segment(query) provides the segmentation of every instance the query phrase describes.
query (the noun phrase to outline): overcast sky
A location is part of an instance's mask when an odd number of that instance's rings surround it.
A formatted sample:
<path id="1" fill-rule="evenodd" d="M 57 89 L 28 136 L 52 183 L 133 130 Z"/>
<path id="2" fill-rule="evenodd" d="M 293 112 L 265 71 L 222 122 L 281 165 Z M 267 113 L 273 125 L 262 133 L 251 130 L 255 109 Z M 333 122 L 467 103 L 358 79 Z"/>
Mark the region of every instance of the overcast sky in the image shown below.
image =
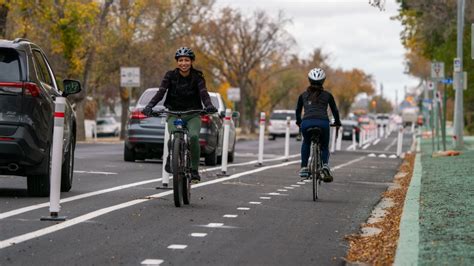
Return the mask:
<path id="1" fill-rule="evenodd" d="M 381 11 L 377 8 L 370 6 L 367 0 L 217 0 L 216 4 L 218 8 L 229 6 L 240 9 L 245 13 L 251 14 L 256 9 L 268 11 L 270 15 L 276 16 L 281 9 L 288 18 L 292 19 L 292 24 L 287 26 L 287 31 L 295 38 L 297 45 L 293 52 L 297 53 L 302 57 L 309 55 L 315 48 L 320 47 L 323 52 L 330 55 L 330 62 L 332 66 L 347 70 L 358 68 L 373 76 L 376 84 L 379 95 L 381 82 L 384 88 L 384 97 L 394 102 L 397 89 L 399 103 L 403 96 L 405 85 L 409 88 L 417 86 L 418 81 L 414 78 L 404 74 L 404 55 L 405 51 L 400 41 L 400 34 L 402 27 L 399 21 L 389 19 L 397 15 L 398 4 L 393 0 L 386 0 L 385 11 Z"/>

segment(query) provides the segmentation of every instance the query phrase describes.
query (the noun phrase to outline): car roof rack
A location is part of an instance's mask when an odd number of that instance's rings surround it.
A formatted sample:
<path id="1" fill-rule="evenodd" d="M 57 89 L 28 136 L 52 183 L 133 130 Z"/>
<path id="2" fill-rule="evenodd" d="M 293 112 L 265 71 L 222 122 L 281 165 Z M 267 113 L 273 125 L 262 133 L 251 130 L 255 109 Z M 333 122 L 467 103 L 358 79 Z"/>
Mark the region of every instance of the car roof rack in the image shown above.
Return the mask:
<path id="1" fill-rule="evenodd" d="M 32 42 L 28 39 L 24 38 L 17 38 L 13 40 L 13 43 L 18 43 L 23 41 L 30 42 Z"/>

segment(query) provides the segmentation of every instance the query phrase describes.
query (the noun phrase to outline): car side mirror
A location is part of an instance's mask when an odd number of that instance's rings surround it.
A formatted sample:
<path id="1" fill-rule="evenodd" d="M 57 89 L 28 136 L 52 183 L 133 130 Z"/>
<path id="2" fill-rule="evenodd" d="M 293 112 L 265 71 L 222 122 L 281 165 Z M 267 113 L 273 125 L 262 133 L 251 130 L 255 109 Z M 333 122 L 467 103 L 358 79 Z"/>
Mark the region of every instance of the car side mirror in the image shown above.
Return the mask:
<path id="1" fill-rule="evenodd" d="M 232 114 L 232 118 L 239 118 L 240 117 L 240 113 L 238 111 L 234 111 Z"/>
<path id="2" fill-rule="evenodd" d="M 69 95 L 75 94 L 81 91 L 81 85 L 79 81 L 75 80 L 65 79 L 63 82 L 64 89 L 62 97 L 66 97 Z"/>
<path id="3" fill-rule="evenodd" d="M 219 116 L 220 118 L 224 118 L 225 116 L 225 111 L 221 111 L 220 113 L 219 111 Z"/>

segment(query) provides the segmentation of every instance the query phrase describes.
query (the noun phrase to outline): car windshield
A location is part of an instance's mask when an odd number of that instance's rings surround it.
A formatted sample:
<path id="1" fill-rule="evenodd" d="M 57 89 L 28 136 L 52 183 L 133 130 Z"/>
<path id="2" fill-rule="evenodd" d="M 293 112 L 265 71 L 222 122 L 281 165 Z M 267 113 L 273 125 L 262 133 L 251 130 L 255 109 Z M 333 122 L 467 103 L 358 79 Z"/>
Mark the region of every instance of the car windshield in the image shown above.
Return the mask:
<path id="1" fill-rule="evenodd" d="M 0 49 L 0 81 L 4 81 L 13 82 L 20 81 L 20 77 L 21 71 L 20 66 L 20 62 L 18 54 L 15 50 L 11 49 Z"/>
<path id="2" fill-rule="evenodd" d="M 155 90 L 148 90 L 143 93 L 138 102 L 138 106 L 146 106 L 151 100 L 155 95 L 157 91 Z M 160 106 L 162 107 L 164 102 L 164 98 L 155 106 Z"/>
<path id="3" fill-rule="evenodd" d="M 295 113 L 272 113 L 271 117 L 269 118 L 272 120 L 286 120 L 288 115 L 292 121 L 296 119 L 296 117 Z"/>

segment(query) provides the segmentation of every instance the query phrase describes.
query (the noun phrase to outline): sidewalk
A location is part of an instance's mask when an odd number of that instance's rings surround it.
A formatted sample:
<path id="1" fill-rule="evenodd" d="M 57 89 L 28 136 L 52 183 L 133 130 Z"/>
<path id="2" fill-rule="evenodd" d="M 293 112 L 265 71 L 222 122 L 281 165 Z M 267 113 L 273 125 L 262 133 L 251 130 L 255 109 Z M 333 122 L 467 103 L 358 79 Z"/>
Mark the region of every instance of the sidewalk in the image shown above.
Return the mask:
<path id="1" fill-rule="evenodd" d="M 432 144 L 431 139 L 422 139 L 420 144 L 421 152 L 416 155 L 414 172 L 406 198 L 400 225 L 400 236 L 394 265 L 474 265 L 474 137 L 465 136 L 465 149 L 460 156 L 432 158 Z"/>

